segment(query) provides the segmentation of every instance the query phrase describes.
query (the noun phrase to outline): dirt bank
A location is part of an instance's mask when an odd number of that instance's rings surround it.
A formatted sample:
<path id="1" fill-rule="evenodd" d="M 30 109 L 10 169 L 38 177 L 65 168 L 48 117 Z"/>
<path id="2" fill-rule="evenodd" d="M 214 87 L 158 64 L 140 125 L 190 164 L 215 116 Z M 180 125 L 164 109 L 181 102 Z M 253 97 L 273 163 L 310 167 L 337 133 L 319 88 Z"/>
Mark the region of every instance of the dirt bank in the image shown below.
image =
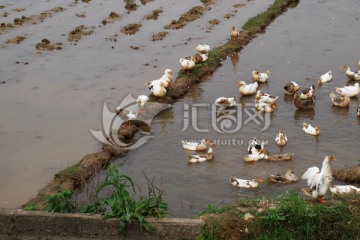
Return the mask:
<path id="1" fill-rule="evenodd" d="M 360 183 L 360 165 L 355 165 L 355 166 L 339 169 L 333 170 L 333 175 L 336 179 L 344 182 L 353 183 Z"/>
<path id="2" fill-rule="evenodd" d="M 190 87 L 206 79 L 221 66 L 221 61 L 234 54 L 239 52 L 254 38 L 259 34 L 265 31 L 265 29 L 277 16 L 286 11 L 288 7 L 292 7 L 298 4 L 299 0 L 289 0 L 282 3 L 275 3 L 269 7 L 267 11 L 250 20 L 251 24 L 245 24 L 238 38 L 230 40 L 223 45 L 212 49 L 209 53 L 209 57 L 206 62 L 197 64 L 191 71 L 189 75 L 180 71 L 179 75 L 170 89 L 162 101 L 168 103 L 173 103 L 179 98 L 185 95 Z M 113 159 L 121 157 L 125 155 L 128 151 L 108 145 L 104 145 L 99 153 L 94 153 L 84 156 L 79 163 L 60 172 L 56 175 L 53 181 L 43 188 L 35 198 L 27 202 L 23 207 L 33 203 L 37 205 L 39 210 L 43 209 L 47 195 L 69 190 L 81 189 L 86 181 L 108 165 Z M 125 130 L 120 128 L 118 135 L 118 139 L 131 139 L 141 129 L 141 125 L 137 122 L 133 122 L 132 126 Z M 150 103 L 158 100 L 152 95 L 150 95 Z M 153 109 L 154 112 L 162 110 L 160 109 Z"/>

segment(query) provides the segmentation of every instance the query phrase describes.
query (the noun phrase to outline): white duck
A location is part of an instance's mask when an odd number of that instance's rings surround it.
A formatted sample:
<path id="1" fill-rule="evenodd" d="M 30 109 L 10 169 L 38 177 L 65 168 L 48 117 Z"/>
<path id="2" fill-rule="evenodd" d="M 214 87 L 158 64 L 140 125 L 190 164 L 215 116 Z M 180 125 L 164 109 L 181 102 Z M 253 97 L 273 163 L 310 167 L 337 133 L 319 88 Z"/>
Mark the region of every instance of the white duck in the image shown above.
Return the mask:
<path id="1" fill-rule="evenodd" d="M 234 94 L 234 96 L 229 98 L 224 97 L 220 97 L 216 99 L 214 103 L 216 107 L 217 106 L 232 107 L 236 105 L 237 104 L 236 102 L 237 98 Z"/>
<path id="2" fill-rule="evenodd" d="M 281 174 L 272 175 L 268 176 L 268 180 L 269 182 L 282 183 L 292 183 L 297 181 L 298 179 L 298 178 L 294 173 L 292 170 L 288 170 L 285 174 L 284 176 L 280 175 Z"/>
<path id="3" fill-rule="evenodd" d="M 286 145 L 286 144 L 288 140 L 287 136 L 284 134 L 284 130 L 282 129 L 280 129 L 280 130 L 275 139 L 275 140 L 277 144 L 277 145 L 282 146 Z"/>
<path id="4" fill-rule="evenodd" d="M 234 186 L 242 188 L 257 188 L 259 185 L 259 183 L 263 182 L 263 179 L 259 177 L 254 176 L 252 180 L 246 180 L 233 177 L 230 178 L 231 184 Z"/>
<path id="5" fill-rule="evenodd" d="M 258 87 L 258 83 L 256 82 L 249 84 L 247 84 L 243 81 L 239 81 L 238 83 L 239 89 L 239 93 L 243 95 L 251 95 L 255 93 Z"/>
<path id="6" fill-rule="evenodd" d="M 305 88 L 300 95 L 300 99 L 303 100 L 305 100 L 313 98 L 315 95 L 315 88 L 314 84 L 312 85 L 308 88 Z"/>
<path id="7" fill-rule="evenodd" d="M 161 82 L 157 84 L 154 84 L 152 90 L 151 88 L 151 92 L 152 92 L 154 96 L 161 98 L 164 97 L 167 92 L 167 91 L 164 86 L 164 84 L 165 83 Z"/>
<path id="8" fill-rule="evenodd" d="M 271 103 L 275 103 L 278 98 L 280 97 L 278 96 L 273 96 L 266 93 L 261 92 L 261 90 L 258 90 L 255 97 L 255 101 L 256 103 L 259 102 Z"/>
<path id="9" fill-rule="evenodd" d="M 360 194 L 360 188 L 350 185 L 336 185 L 330 184 L 329 189 L 333 194 L 338 194 L 355 193 Z"/>
<path id="10" fill-rule="evenodd" d="M 232 39 L 236 39 L 239 35 L 239 31 L 237 30 L 235 26 L 232 26 L 232 28 L 229 33 L 230 34 L 230 38 Z"/>
<path id="11" fill-rule="evenodd" d="M 267 112 L 271 113 L 272 112 L 277 108 L 275 103 L 270 103 L 259 101 L 261 102 L 256 102 L 255 105 L 255 109 L 262 112 Z"/>
<path id="12" fill-rule="evenodd" d="M 261 73 L 257 70 L 253 70 L 252 73 L 252 80 L 255 82 L 259 82 L 263 83 L 268 81 L 270 73 L 270 71 L 268 70 L 265 72 Z"/>
<path id="13" fill-rule="evenodd" d="M 211 49 L 209 45 L 199 44 L 201 45 L 197 45 L 195 49 L 200 53 L 208 53 Z"/>
<path id="14" fill-rule="evenodd" d="M 314 127 L 309 123 L 310 124 L 308 124 L 304 122 L 303 123 L 303 131 L 311 135 L 315 136 L 319 135 L 321 131 L 319 127 L 318 126 Z"/>
<path id="15" fill-rule="evenodd" d="M 180 60 L 179 60 L 181 64 L 182 69 L 183 71 L 187 70 L 187 73 L 190 74 L 190 70 L 195 67 L 195 59 L 193 55 L 190 59 L 180 58 Z"/>
<path id="16" fill-rule="evenodd" d="M 200 154 L 195 155 L 191 155 L 187 157 L 188 162 L 191 163 L 195 163 L 207 161 L 212 160 L 214 157 L 213 149 L 216 145 L 211 143 L 207 153 L 205 154 L 200 155 Z"/>
<path id="17" fill-rule="evenodd" d="M 336 87 L 336 93 L 337 91 L 340 95 L 345 96 L 345 95 L 349 97 L 356 97 L 360 92 L 360 88 L 359 83 L 356 83 L 352 86 L 345 86 L 341 88 Z"/>
<path id="18" fill-rule="evenodd" d="M 183 140 L 181 140 L 182 145 L 183 149 L 187 150 L 198 151 L 204 151 L 208 149 L 207 143 L 208 144 L 212 143 L 207 139 L 205 138 L 199 142 L 195 142 Z"/>
<path id="19" fill-rule="evenodd" d="M 306 172 L 303 174 L 301 178 L 307 180 L 308 189 L 304 189 L 304 188 L 301 189 L 304 193 L 305 194 L 317 199 L 317 200 L 322 203 L 326 201 L 323 200 L 323 197 L 326 193 L 333 179 L 329 161 L 333 161 L 337 159 L 331 155 L 327 155 L 323 161 L 321 171 L 317 166 L 308 168 Z"/>
<path id="20" fill-rule="evenodd" d="M 349 97 L 345 95 L 343 96 L 338 95 L 332 92 L 331 91 L 330 95 L 329 95 L 334 106 L 343 107 L 349 107 L 350 99 Z"/>
<path id="21" fill-rule="evenodd" d="M 360 80 L 360 71 L 358 71 L 356 72 L 351 70 L 349 66 L 343 65 L 345 66 L 340 67 L 340 69 L 343 69 L 347 71 L 345 73 L 348 78 L 354 80 Z M 356 77 L 359 79 L 355 79 L 355 73 L 357 75 Z"/>
<path id="22" fill-rule="evenodd" d="M 171 69 L 166 69 L 164 75 L 162 75 L 162 77 L 158 79 L 150 81 L 150 82 L 145 83 L 148 87 L 150 90 L 154 87 L 153 86 L 162 82 L 164 83 L 164 87 L 166 88 L 172 85 L 172 76 L 173 74 Z"/>
<path id="23" fill-rule="evenodd" d="M 149 98 L 148 96 L 144 95 L 139 95 L 137 99 L 137 104 L 139 109 L 138 112 L 140 112 L 143 107 L 144 109 L 145 104 L 148 102 Z"/>
<path id="24" fill-rule="evenodd" d="M 285 85 L 284 88 L 285 94 L 289 95 L 293 95 L 294 93 L 300 89 L 300 87 L 296 82 L 292 81 L 291 81 Z"/>
<path id="25" fill-rule="evenodd" d="M 246 155 L 243 156 L 243 160 L 246 162 L 254 162 L 258 161 L 262 159 L 267 159 L 267 158 L 269 154 L 269 152 L 265 149 L 261 149 L 258 153 L 254 153 Z"/>
<path id="26" fill-rule="evenodd" d="M 326 72 L 325 74 L 321 75 L 319 79 L 318 80 L 318 84 L 320 84 L 328 82 L 332 80 L 332 72 L 330 71 Z"/>
<path id="27" fill-rule="evenodd" d="M 135 120 L 137 117 L 137 113 L 121 108 L 119 107 L 120 106 L 116 107 L 116 114 L 124 121 L 122 125 L 120 126 L 123 128 L 130 127 L 131 125 L 131 120 Z M 127 126 L 126 123 L 126 122 L 128 122 Z"/>

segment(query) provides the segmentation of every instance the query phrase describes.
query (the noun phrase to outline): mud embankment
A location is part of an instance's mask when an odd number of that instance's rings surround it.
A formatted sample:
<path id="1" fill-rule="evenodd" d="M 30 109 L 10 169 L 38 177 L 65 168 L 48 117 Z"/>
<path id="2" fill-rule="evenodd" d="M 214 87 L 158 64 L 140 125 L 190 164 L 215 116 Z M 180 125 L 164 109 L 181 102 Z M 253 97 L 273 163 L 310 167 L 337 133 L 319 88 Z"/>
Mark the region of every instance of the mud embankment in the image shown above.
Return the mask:
<path id="1" fill-rule="evenodd" d="M 221 66 L 221 62 L 229 56 L 239 53 L 247 44 L 259 34 L 264 32 L 266 27 L 278 16 L 284 12 L 290 7 L 295 7 L 299 2 L 299 0 L 288 0 L 281 3 L 277 1 L 264 12 L 249 20 L 250 24 L 245 24 L 238 38 L 229 40 L 226 44 L 212 49 L 209 53 L 209 57 L 207 61 L 196 65 L 191 71 L 189 75 L 181 71 L 162 101 L 170 104 L 186 94 L 190 87 L 200 82 L 205 80 L 217 70 Z M 46 196 L 68 190 L 74 190 L 81 189 L 90 178 L 109 165 L 112 160 L 123 157 L 128 151 L 109 145 L 103 145 L 101 151 L 97 153 L 88 154 L 82 158 L 79 163 L 64 170 L 56 174 L 54 180 L 44 187 L 35 198 L 24 204 L 23 207 L 36 203 L 38 210 L 42 210 L 45 204 Z M 118 132 L 118 138 L 125 141 L 129 141 L 134 137 L 136 133 L 144 127 L 140 121 L 132 121 L 132 126 L 125 128 L 120 128 Z M 150 114 L 156 115 L 156 113 L 162 110 L 159 104 L 159 109 L 153 108 L 150 110 Z M 158 100 L 151 94 L 149 102 L 155 102 Z"/>

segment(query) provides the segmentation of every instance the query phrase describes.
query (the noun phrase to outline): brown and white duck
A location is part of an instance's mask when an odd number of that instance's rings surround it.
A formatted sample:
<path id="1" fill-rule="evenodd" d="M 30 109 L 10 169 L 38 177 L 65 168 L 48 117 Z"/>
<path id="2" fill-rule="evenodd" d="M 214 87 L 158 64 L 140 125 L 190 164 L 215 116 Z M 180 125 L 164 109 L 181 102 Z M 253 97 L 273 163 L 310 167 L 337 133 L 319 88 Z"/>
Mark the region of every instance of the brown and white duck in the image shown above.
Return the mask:
<path id="1" fill-rule="evenodd" d="M 296 108 L 303 110 L 310 110 L 314 109 L 315 105 L 315 98 L 314 94 L 311 98 L 307 99 L 301 99 L 297 92 L 295 92 L 293 102 Z"/>
<path id="2" fill-rule="evenodd" d="M 329 95 L 334 106 L 341 107 L 349 107 L 350 99 L 347 95 L 342 96 L 340 95 L 334 94 L 336 93 L 331 92 L 330 95 Z"/>
<path id="3" fill-rule="evenodd" d="M 300 89 L 300 87 L 296 82 L 292 81 L 291 81 L 285 85 L 284 88 L 285 94 L 289 95 L 293 95 L 294 93 Z"/>
<path id="4" fill-rule="evenodd" d="M 268 180 L 269 182 L 280 183 L 293 183 L 297 181 L 298 179 L 298 177 L 294 174 L 293 170 L 288 170 L 285 174 L 284 176 L 280 175 L 281 174 L 272 175 L 268 176 Z"/>

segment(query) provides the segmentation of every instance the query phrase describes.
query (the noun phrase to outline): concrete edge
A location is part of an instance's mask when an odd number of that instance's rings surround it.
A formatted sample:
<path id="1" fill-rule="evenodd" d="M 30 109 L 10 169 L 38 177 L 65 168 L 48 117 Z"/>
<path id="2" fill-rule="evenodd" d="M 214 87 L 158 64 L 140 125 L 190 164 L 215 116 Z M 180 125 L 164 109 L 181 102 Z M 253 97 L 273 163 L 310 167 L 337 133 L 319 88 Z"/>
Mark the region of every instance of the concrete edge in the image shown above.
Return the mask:
<path id="1" fill-rule="evenodd" d="M 100 215 L 90 215 L 77 213 L 73 214 L 52 213 L 39 211 L 26 211 L 19 209 L 0 209 L 0 239 L 120 239 L 119 230 L 119 223 L 118 219 L 105 219 Z M 155 218 L 149 218 L 145 219 L 155 228 L 155 233 L 150 233 L 140 229 L 138 222 L 133 221 L 126 226 L 126 239 L 175 239 L 194 239 L 202 233 L 205 222 L 197 219 L 173 218 L 165 218 L 161 219 Z"/>

